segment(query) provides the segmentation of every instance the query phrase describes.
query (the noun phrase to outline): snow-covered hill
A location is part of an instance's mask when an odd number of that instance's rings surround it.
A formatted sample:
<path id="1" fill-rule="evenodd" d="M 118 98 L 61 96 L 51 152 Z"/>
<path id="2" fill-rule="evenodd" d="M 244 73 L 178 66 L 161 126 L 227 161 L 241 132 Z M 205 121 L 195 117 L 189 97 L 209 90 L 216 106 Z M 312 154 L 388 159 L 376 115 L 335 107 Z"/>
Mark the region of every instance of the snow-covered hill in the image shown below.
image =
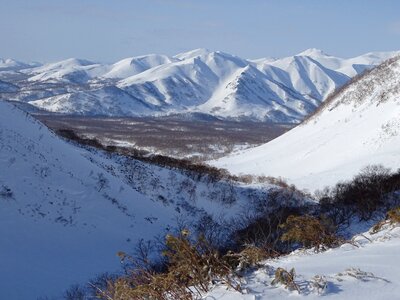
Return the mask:
<path id="1" fill-rule="evenodd" d="M 94 150 L 82 148 L 62 140 L 29 115 L 7 102 L 0 102 L 0 281 L 1 299 L 35 299 L 40 296 L 57 296 L 72 284 L 85 282 L 100 273 L 120 271 L 119 261 L 115 254 L 119 251 L 131 251 L 139 239 L 151 240 L 157 235 L 162 235 L 177 226 L 177 220 L 194 226 L 203 220 L 228 221 L 234 216 L 238 215 L 254 201 L 268 198 L 268 192 L 273 186 L 246 186 L 222 180 L 215 182 L 199 179 L 176 169 L 167 169 L 122 156 L 111 155 Z M 302 199 L 295 199 L 291 205 L 302 205 Z"/>
<path id="2" fill-rule="evenodd" d="M 118 261 L 114 259 L 116 251 L 130 247 L 129 241 L 141 236 L 157 234 L 167 223 L 172 222 L 173 211 L 139 193 L 91 162 L 83 155 L 84 151 L 60 140 L 44 126 L 9 104 L 0 101 L 0 249 L 0 288 L 5 299 L 36 299 L 36 297 L 58 293 L 74 282 L 86 280 L 99 272 L 119 269 Z M 157 216 L 158 220 L 151 224 L 144 219 L 152 215 L 154 211 L 164 211 Z"/>
<path id="3" fill-rule="evenodd" d="M 31 69 L 24 71 L 28 74 L 33 76 L 29 77 L 28 81 L 52 81 L 67 82 L 79 84 L 80 83 L 84 83 L 90 79 L 92 74 L 93 77 L 99 74 L 96 74 L 97 69 L 102 66 L 100 64 L 96 64 L 87 60 L 71 58 L 66 60 L 41 66 Z"/>
<path id="4" fill-rule="evenodd" d="M 317 108 L 327 95 L 350 80 L 354 76 L 396 54 L 396 52 L 371 53 L 348 59 L 339 58 L 328 55 L 317 49 L 309 49 L 296 55 L 280 59 L 269 59 L 248 60 L 226 53 L 201 49 L 197 49 L 171 57 L 154 54 L 124 59 L 114 64 L 102 64 L 79 59 L 70 59 L 37 67 L 23 68 L 16 78 L 14 73 L 8 75 L 0 70 L 1 80 L 17 85 L 19 89 L 11 96 L 4 97 L 0 93 L 0 98 L 28 102 L 39 108 L 54 112 L 90 115 L 153 115 L 197 112 L 225 118 L 246 119 L 264 121 L 297 123 Z M 119 101 L 122 92 L 124 100 Z"/>
<path id="5" fill-rule="evenodd" d="M 26 63 L 14 60 L 15 59 L 6 59 L 0 58 L 0 71 L 16 71 L 31 68 L 36 67 L 40 64 L 36 63 Z"/>
<path id="6" fill-rule="evenodd" d="M 266 144 L 210 163 L 228 169 L 233 173 L 260 174 L 284 177 L 299 187 L 313 190 L 334 184 L 341 180 L 349 179 L 367 165 L 374 164 L 382 164 L 389 168 L 396 169 L 400 167 L 400 58 L 393 58 L 356 80 L 328 99 L 314 115 L 300 125 L 274 140 Z"/>
<path id="7" fill-rule="evenodd" d="M 164 55 L 149 54 L 151 55 L 146 55 L 137 57 L 127 58 L 120 61 L 110 66 L 106 73 L 102 74 L 102 77 L 107 78 L 126 78 L 140 73 L 157 66 L 177 61 L 178 60 Z"/>

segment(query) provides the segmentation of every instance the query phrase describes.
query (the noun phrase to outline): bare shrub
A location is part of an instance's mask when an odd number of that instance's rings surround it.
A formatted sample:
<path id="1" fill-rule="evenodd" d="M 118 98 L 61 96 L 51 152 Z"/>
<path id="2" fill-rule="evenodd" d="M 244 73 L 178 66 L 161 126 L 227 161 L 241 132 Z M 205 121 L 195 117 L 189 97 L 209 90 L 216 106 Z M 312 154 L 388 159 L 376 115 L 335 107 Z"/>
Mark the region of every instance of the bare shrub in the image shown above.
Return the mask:
<path id="1" fill-rule="evenodd" d="M 288 207 L 282 207 L 272 212 L 261 214 L 256 216 L 250 215 L 244 222 L 246 226 L 235 231 L 232 235 L 232 239 L 236 245 L 245 245 L 247 244 L 254 245 L 263 249 L 267 252 L 269 257 L 275 257 L 290 250 L 287 243 L 282 242 L 281 237 L 283 231 L 281 227 L 289 215 L 299 214 L 301 209 Z"/>
<path id="2" fill-rule="evenodd" d="M 12 191 L 9 187 L 5 185 L 1 185 L 0 188 L 0 198 L 4 198 L 7 199 L 12 198 L 14 197 L 14 193 Z"/>
<path id="3" fill-rule="evenodd" d="M 148 268 L 140 266 L 135 269 L 128 270 L 128 275 L 109 283 L 108 290 L 101 295 L 105 299 L 109 298 L 114 300 L 121 299 L 191 299 L 209 291 L 211 284 L 222 283 L 227 285 L 237 290 L 240 290 L 240 283 L 236 280 L 231 268 L 220 255 L 217 250 L 213 249 L 202 236 L 193 241 L 190 240 L 189 231 L 184 230 L 177 236 L 171 235 L 167 235 L 165 244 L 167 248 L 162 252 L 167 261 L 167 267 L 166 271 L 162 273 L 156 272 Z M 121 259 L 133 259 L 123 253 L 119 253 Z"/>
<path id="4" fill-rule="evenodd" d="M 184 286 L 178 284 L 174 277 L 167 273 L 158 274 L 146 270 L 142 270 L 134 275 L 133 274 L 129 280 L 126 278 L 120 278 L 111 284 L 107 292 L 100 295 L 105 299 L 111 299 L 116 300 L 121 299 L 146 299 L 163 300 L 176 299 L 189 300 L 193 299 L 191 292 Z"/>
<path id="5" fill-rule="evenodd" d="M 286 288 L 290 290 L 297 290 L 300 294 L 301 292 L 300 288 L 298 285 L 295 281 L 296 274 L 295 273 L 295 269 L 293 268 L 289 271 L 288 271 L 280 267 L 276 269 L 275 273 L 275 277 L 271 283 L 273 285 L 281 284 Z"/>
<path id="6" fill-rule="evenodd" d="M 77 285 L 73 285 L 64 293 L 63 298 L 65 300 L 85 300 L 86 298 L 86 292 L 84 288 L 79 285 L 75 284 Z"/>
<path id="7" fill-rule="evenodd" d="M 99 192 L 105 188 L 108 188 L 109 186 L 109 181 L 105 176 L 103 173 L 98 173 L 95 179 L 96 180 L 96 184 Z"/>
<path id="8" fill-rule="evenodd" d="M 234 269 L 239 269 L 237 270 L 242 271 L 251 267 L 258 267 L 260 262 L 270 257 L 269 253 L 260 247 L 253 245 L 245 245 L 243 250 L 237 253 L 230 251 L 224 256 L 224 260 Z"/>
<path id="9" fill-rule="evenodd" d="M 400 207 L 396 207 L 388 211 L 387 216 L 387 218 L 391 224 L 398 223 L 400 223 Z"/>
<path id="10" fill-rule="evenodd" d="M 281 236 L 282 241 L 286 241 L 301 244 L 307 248 L 313 247 L 317 251 L 324 250 L 330 247 L 336 246 L 340 244 L 340 240 L 334 233 L 335 229 L 331 221 L 325 218 L 318 219 L 318 218 L 308 215 L 300 216 L 296 216 L 291 215 L 287 219 L 285 223 L 280 226 L 286 232 Z"/>
<path id="11" fill-rule="evenodd" d="M 374 225 L 371 230 L 371 233 L 374 234 L 380 231 L 385 224 L 393 224 L 400 223 L 400 207 L 396 207 L 388 211 L 386 216 L 385 220 L 383 220 Z"/>
<path id="12" fill-rule="evenodd" d="M 319 295 L 322 295 L 326 290 L 328 286 L 328 282 L 325 276 L 320 275 L 316 275 L 312 277 L 309 283 L 309 288 L 310 290 L 315 292 Z"/>
<path id="13" fill-rule="evenodd" d="M 70 129 L 59 129 L 55 132 L 59 135 L 65 138 L 76 142 L 81 144 L 98 148 L 104 148 L 100 141 L 95 138 L 90 138 L 83 136 L 78 135 L 74 130 Z"/>
<path id="14" fill-rule="evenodd" d="M 320 196 L 321 211 L 328 213 L 333 220 L 337 219 L 336 224 L 344 223 L 347 219 L 348 222 L 355 213 L 358 216 L 363 220 L 367 220 L 371 218 L 374 212 L 381 210 L 387 210 L 394 204 L 399 201 L 399 197 L 393 194 L 400 189 L 400 171 L 393 173 L 388 169 L 380 165 L 373 165 L 365 168 L 357 175 L 351 181 L 339 183 L 332 189 L 325 189 L 324 194 Z"/>

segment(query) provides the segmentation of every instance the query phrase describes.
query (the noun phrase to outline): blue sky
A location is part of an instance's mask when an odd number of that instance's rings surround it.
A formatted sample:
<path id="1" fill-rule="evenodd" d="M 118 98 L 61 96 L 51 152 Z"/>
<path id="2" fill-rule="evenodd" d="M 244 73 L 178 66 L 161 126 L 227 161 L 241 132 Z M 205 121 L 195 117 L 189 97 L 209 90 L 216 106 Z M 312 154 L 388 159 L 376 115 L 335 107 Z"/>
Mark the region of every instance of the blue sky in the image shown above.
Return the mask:
<path id="1" fill-rule="evenodd" d="M 72 57 L 77 57 L 106 62 L 110 62 L 127 57 L 150 53 L 159 53 L 171 55 L 197 48 L 205 48 L 224 51 L 247 58 L 259 58 L 269 56 L 280 57 L 297 53 L 308 48 L 319 48 L 332 55 L 348 57 L 371 51 L 400 50 L 400 1 L 396 0 L 371 1 L 367 0 L 278 0 L 274 1 L 260 0 L 103 0 L 0 0 L 0 57 L 10 57 L 22 60 L 51 61 Z"/>

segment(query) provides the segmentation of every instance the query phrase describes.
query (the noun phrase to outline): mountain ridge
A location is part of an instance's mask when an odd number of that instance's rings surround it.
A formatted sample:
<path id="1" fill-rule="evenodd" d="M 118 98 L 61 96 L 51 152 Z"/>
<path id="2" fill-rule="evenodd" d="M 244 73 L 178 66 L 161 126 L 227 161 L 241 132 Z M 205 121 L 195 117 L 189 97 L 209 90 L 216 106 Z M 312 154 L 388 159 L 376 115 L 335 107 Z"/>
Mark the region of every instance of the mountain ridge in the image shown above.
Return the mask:
<path id="1" fill-rule="evenodd" d="M 330 93 L 344 85 L 350 78 L 367 70 L 400 52 L 384 52 L 370 53 L 347 59 L 337 58 L 317 49 L 308 49 L 296 55 L 277 59 L 248 60 L 220 51 L 212 51 L 201 48 L 171 56 L 153 54 L 123 59 L 113 64 L 103 64 L 80 59 L 69 59 L 53 63 L 15 69 L 13 74 L 12 68 L 2 72 L 0 67 L 0 81 L 11 83 L 19 88 L 11 94 L 6 94 L 0 89 L 0 99 L 26 102 L 46 111 L 68 114 L 116 116 L 132 116 L 189 113 L 201 113 L 220 118 L 257 121 L 298 123 L 317 108 Z M 122 92 L 125 96 L 126 110 L 119 100 Z M 87 107 L 82 111 L 81 106 Z"/>

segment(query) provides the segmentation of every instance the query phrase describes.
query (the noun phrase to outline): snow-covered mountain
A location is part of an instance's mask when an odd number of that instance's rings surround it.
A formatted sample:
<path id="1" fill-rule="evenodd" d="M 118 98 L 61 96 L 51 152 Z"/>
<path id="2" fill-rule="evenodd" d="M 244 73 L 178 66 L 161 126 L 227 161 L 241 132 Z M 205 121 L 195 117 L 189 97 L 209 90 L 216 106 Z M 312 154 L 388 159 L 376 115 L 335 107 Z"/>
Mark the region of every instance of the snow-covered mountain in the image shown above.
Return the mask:
<path id="1" fill-rule="evenodd" d="M 201 49 L 197 49 L 171 57 L 154 54 L 124 59 L 114 64 L 102 64 L 79 59 L 70 59 L 37 67 L 23 68 L 16 77 L 14 73 L 9 76 L 0 70 L 0 79 L 20 87 L 11 95 L 0 94 L 1 99 L 27 102 L 39 108 L 54 112 L 87 115 L 127 116 L 169 114 L 199 112 L 223 118 L 246 119 L 264 121 L 297 123 L 317 108 L 328 95 L 357 75 L 394 55 L 398 52 L 371 53 L 348 59 L 339 58 L 328 55 L 317 49 L 309 49 L 297 55 L 280 59 L 268 59 L 248 60 L 226 53 Z"/>
<path id="2" fill-rule="evenodd" d="M 82 90 L 64 93 L 48 97 L 38 100 L 29 101 L 29 104 L 39 108 L 48 107 L 52 107 L 51 111 L 67 114 L 73 112 L 80 115 L 95 115 L 118 116 L 147 115 L 157 112 L 157 108 L 131 95 L 125 91 L 115 86 L 111 85 L 112 86 L 105 86 L 92 90 Z"/>
<path id="3" fill-rule="evenodd" d="M 25 71 L 26 74 L 33 75 L 27 80 L 35 82 L 38 81 L 40 82 L 43 81 L 66 82 L 79 84 L 87 82 L 91 78 L 101 73 L 96 73 L 97 69 L 102 67 L 100 66 L 102 65 L 91 62 L 87 60 L 71 58 L 66 60 L 41 66 L 31 69 Z"/>
<path id="4" fill-rule="evenodd" d="M 233 173 L 260 174 L 284 177 L 301 188 L 307 188 L 311 190 L 334 184 L 341 180 L 349 179 L 367 165 L 374 164 L 382 164 L 390 168 L 396 169 L 400 167 L 400 56 L 391 59 L 357 79 L 326 100 L 314 115 L 295 128 L 267 144 L 232 155 L 210 163 L 228 169 Z"/>
<path id="5" fill-rule="evenodd" d="M 16 71 L 31 68 L 41 65 L 38 63 L 26 63 L 14 60 L 15 59 L 6 59 L 0 58 L 0 71 Z"/>
<path id="6" fill-rule="evenodd" d="M 171 63 L 178 60 L 164 55 L 151 54 L 142 56 L 129 58 L 124 59 L 112 65 L 108 68 L 106 73 L 102 74 L 102 77 L 107 78 L 126 78 L 140 73 L 157 66 L 164 64 Z"/>
<path id="7" fill-rule="evenodd" d="M 151 55 L 128 58 L 122 60 L 110 65 L 97 63 L 86 60 L 73 58 L 53 63 L 48 64 L 27 70 L 24 70 L 26 74 L 31 75 L 28 81 L 39 82 L 44 82 L 49 81 L 82 84 L 98 77 L 107 79 L 114 78 L 124 78 L 135 75 L 149 69 L 162 64 L 171 63 L 175 59 L 162 55 L 149 54 Z"/>

